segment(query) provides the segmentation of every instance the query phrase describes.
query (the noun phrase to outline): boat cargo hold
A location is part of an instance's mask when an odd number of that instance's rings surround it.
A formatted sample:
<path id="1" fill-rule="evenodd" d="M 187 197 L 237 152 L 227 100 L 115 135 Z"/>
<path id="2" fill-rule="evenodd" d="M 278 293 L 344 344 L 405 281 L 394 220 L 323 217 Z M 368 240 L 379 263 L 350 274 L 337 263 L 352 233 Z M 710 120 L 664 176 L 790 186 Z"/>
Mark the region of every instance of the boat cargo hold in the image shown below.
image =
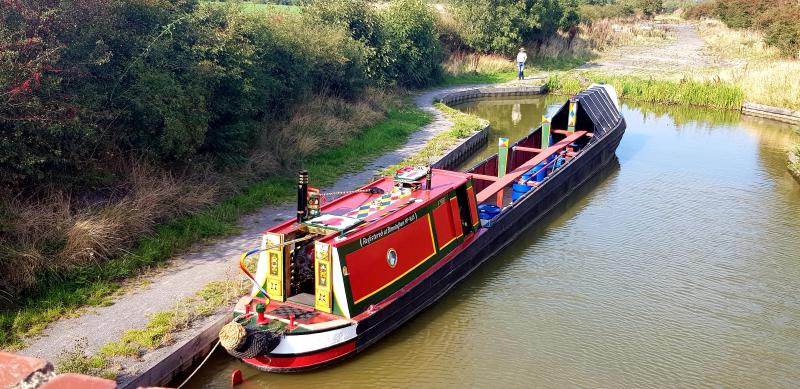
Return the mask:
<path id="1" fill-rule="evenodd" d="M 335 199 L 308 186 L 308 173 L 299 173 L 297 218 L 265 230 L 260 247 L 242 254 L 241 268 L 253 284 L 252 292 L 240 300 L 234 309 L 234 320 L 220 331 L 220 342 L 230 354 L 259 369 L 274 372 L 292 372 L 320 367 L 360 352 L 432 304 L 547 213 L 616 158 L 614 154 L 626 128 L 614 90 L 608 85 L 595 85 L 573 97 L 524 138 L 512 144 L 501 137 L 500 152 L 463 172 L 417 167 L 404 167 L 391 177 L 385 177 Z M 248 265 L 248 258 L 258 258 Z"/>

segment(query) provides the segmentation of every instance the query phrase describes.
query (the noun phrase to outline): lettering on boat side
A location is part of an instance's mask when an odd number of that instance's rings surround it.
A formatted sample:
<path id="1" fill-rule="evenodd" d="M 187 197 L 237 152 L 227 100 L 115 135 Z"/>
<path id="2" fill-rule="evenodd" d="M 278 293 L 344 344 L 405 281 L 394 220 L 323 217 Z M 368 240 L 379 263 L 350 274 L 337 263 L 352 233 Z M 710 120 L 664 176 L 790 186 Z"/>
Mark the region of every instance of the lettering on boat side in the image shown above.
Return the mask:
<path id="1" fill-rule="evenodd" d="M 379 231 L 359 239 L 360 247 L 363 247 L 371 243 L 396 231 L 408 224 L 416 220 L 418 217 L 417 213 L 414 213 L 395 223 L 386 227 Z"/>

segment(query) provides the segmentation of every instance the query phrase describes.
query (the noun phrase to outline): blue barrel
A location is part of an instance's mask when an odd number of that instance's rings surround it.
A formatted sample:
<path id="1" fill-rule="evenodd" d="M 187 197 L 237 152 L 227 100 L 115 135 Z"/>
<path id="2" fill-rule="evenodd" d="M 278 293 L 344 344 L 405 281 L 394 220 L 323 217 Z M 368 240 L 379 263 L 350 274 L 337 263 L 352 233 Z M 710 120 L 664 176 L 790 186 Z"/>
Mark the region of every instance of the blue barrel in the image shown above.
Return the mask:
<path id="1" fill-rule="evenodd" d="M 515 201 L 521 197 L 525 193 L 526 193 L 532 189 L 532 187 L 525 184 L 516 183 L 512 185 L 512 201 Z M 521 177 L 521 182 L 527 182 L 533 178 L 533 173 L 536 169 L 532 169 L 525 173 Z"/>
<path id="2" fill-rule="evenodd" d="M 544 162 L 539 163 L 533 170 L 537 172 L 535 179 L 535 180 L 540 182 L 544 180 L 546 178 L 547 174 L 547 169 L 543 168 L 546 166 L 546 162 L 542 161 Z"/>
<path id="3" fill-rule="evenodd" d="M 495 217 L 501 212 L 501 208 L 495 205 L 487 204 L 480 204 L 478 207 L 479 214 L 479 218 L 485 220 L 489 220 Z"/>
<path id="4" fill-rule="evenodd" d="M 532 189 L 532 187 L 526 184 L 522 184 L 516 183 L 512 185 L 512 201 L 515 201 L 519 199 L 523 195 Z"/>

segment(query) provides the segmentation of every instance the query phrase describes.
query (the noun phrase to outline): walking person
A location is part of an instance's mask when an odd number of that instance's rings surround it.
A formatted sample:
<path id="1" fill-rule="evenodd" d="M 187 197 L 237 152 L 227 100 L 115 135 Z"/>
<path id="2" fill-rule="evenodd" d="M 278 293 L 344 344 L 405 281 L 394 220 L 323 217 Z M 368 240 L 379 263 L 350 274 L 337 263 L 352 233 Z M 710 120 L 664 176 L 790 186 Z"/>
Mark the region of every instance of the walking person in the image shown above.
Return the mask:
<path id="1" fill-rule="evenodd" d="M 516 60 L 518 71 L 518 80 L 524 80 L 524 69 L 525 63 L 527 60 L 527 56 L 526 51 L 524 47 L 521 47 L 518 54 L 516 58 Z"/>

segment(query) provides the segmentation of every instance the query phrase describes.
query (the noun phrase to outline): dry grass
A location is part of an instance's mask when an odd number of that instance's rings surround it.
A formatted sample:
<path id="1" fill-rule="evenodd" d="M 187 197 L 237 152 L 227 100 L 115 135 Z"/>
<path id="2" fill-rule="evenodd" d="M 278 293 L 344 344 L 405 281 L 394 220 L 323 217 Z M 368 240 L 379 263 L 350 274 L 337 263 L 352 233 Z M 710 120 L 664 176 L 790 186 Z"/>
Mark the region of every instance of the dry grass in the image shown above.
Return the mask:
<path id="1" fill-rule="evenodd" d="M 37 273 L 42 271 L 59 272 L 82 264 L 98 262 L 123 253 L 135 239 L 152 229 L 154 225 L 169 219 L 204 207 L 214 201 L 217 191 L 216 186 L 195 177 L 183 177 L 155 167 L 143 160 L 129 159 L 117 163 L 117 173 L 125 179 L 119 185 L 94 203 L 62 192 L 53 191 L 41 196 L 25 199 L 19 197 L 5 202 L 2 217 L 5 228 L 0 235 L 0 288 L 10 295 L 35 287 Z"/>
<path id="2" fill-rule="evenodd" d="M 721 21 L 709 19 L 698 22 L 698 31 L 705 42 L 705 47 L 708 53 L 717 58 L 723 60 L 774 60 L 780 58 L 780 53 L 778 49 L 766 45 L 763 40 L 763 34 L 754 30 L 742 30 L 730 29 Z"/>
<path id="3" fill-rule="evenodd" d="M 711 78 L 729 82 L 739 86 L 744 91 L 746 100 L 762 104 L 800 110 L 800 61 L 782 59 L 778 50 L 768 46 L 763 41 L 763 37 L 759 32 L 747 30 L 734 30 L 715 20 L 704 20 L 698 24 L 698 29 L 706 44 L 707 51 L 715 60 L 715 66 L 697 78 Z"/>
<path id="4" fill-rule="evenodd" d="M 493 73 L 514 72 L 515 66 L 511 60 L 499 55 L 458 52 L 450 55 L 442 66 L 447 73 L 454 75 L 460 75 L 470 73 Z"/>
<path id="5" fill-rule="evenodd" d="M 273 152 L 282 166 L 294 166 L 305 158 L 323 148 L 343 144 L 364 128 L 373 124 L 384 117 L 390 106 L 397 104 L 398 98 L 396 94 L 390 94 L 378 89 L 369 89 L 355 102 L 328 96 L 315 96 L 294 109 L 289 120 L 281 125 L 277 135 L 262 139 L 262 144 Z M 265 130 L 265 134 L 275 134 Z"/>
<path id="6" fill-rule="evenodd" d="M 589 25 L 581 25 L 580 30 L 579 37 L 583 38 L 591 49 L 603 51 L 615 47 L 622 46 L 645 45 L 655 44 L 676 39 L 676 33 L 669 27 L 656 24 L 614 19 L 597 20 Z"/>
<path id="7" fill-rule="evenodd" d="M 571 39 L 568 34 L 559 34 L 549 38 L 533 49 L 533 56 L 543 58 L 576 57 L 588 59 L 603 51 L 619 46 L 640 45 L 654 44 L 675 39 L 675 33 L 668 27 L 643 23 L 619 20 L 604 19 L 595 21 L 590 24 L 581 24 L 575 37 Z"/>
<path id="8" fill-rule="evenodd" d="M 173 172 L 158 168 L 142 159 L 128 158 L 113 162 L 115 175 L 122 178 L 114 187 L 91 193 L 71 194 L 54 190 L 35 196 L 3 196 L 0 204 L 0 306 L 12 302 L 22 293 L 36 288 L 40 273 L 59 273 L 88 264 L 97 264 L 127 252 L 137 240 L 152 232 L 157 225 L 204 208 L 251 182 L 281 173 L 294 168 L 306 158 L 326 148 L 343 144 L 354 138 L 363 129 L 383 119 L 391 106 L 399 104 L 397 95 L 369 89 L 358 101 L 349 101 L 329 96 L 313 96 L 297 107 L 288 119 L 264 132 L 279 135 L 263 138 L 246 163 L 229 172 L 216 172 L 198 163 L 191 171 Z"/>

